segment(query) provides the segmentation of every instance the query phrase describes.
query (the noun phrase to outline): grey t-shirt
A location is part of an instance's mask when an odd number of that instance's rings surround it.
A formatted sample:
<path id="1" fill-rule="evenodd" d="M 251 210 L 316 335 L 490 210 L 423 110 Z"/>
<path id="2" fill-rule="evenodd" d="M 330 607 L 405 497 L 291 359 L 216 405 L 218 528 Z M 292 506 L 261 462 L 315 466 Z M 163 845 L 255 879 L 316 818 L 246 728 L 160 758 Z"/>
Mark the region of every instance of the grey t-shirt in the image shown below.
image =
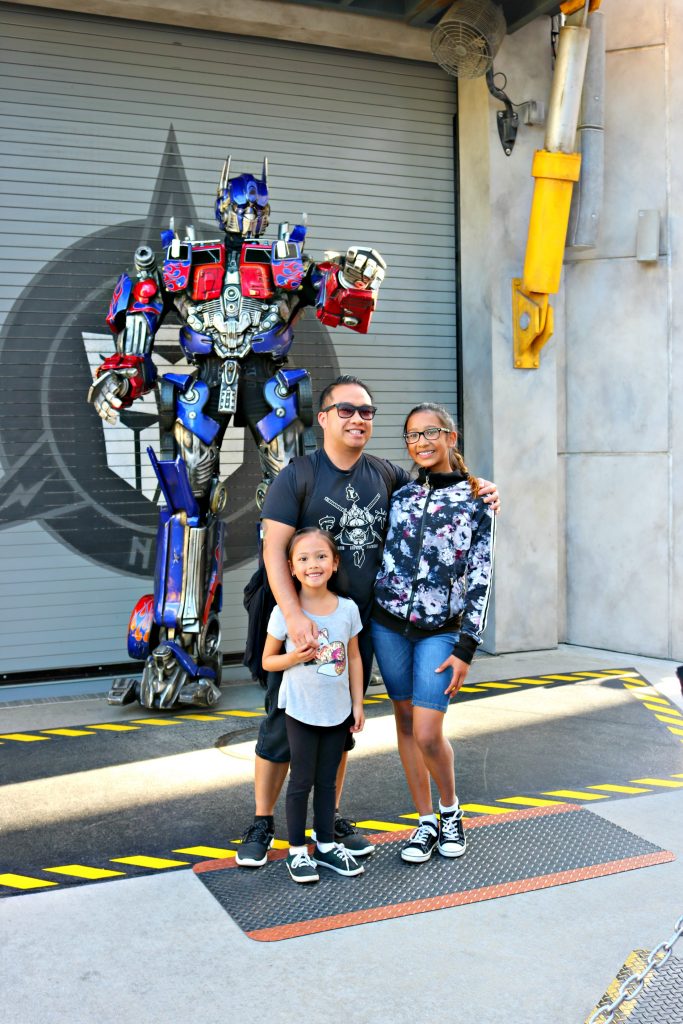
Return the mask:
<path id="1" fill-rule="evenodd" d="M 359 609 L 353 600 L 339 596 L 336 611 L 326 616 L 318 616 L 305 612 L 317 625 L 320 650 L 314 661 L 297 665 L 285 670 L 278 698 L 278 707 L 285 708 L 288 715 L 307 724 L 322 726 L 336 726 L 348 718 L 352 709 L 348 669 L 348 641 L 362 630 Z M 285 619 L 277 605 L 270 615 L 267 633 L 277 639 L 285 641 L 285 652 L 295 651 L 296 645 L 287 637 Z"/>

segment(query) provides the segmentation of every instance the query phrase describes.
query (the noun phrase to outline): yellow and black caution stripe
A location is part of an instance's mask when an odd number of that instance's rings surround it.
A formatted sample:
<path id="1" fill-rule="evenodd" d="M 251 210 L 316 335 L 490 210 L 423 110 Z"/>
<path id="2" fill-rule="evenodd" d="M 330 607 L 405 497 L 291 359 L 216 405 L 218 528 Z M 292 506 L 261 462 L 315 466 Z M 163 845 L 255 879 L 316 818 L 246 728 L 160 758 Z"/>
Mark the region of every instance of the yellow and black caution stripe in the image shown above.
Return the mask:
<path id="1" fill-rule="evenodd" d="M 655 713 L 658 720 L 666 724 L 670 732 L 683 741 L 683 714 L 655 690 L 634 668 L 613 669 L 558 673 L 486 681 L 463 685 L 460 693 L 483 696 L 541 686 L 550 686 L 589 681 L 620 680 L 641 699 L 647 708 Z M 0 734 L 0 743 L 15 743 L 22 744 L 48 741 L 53 738 L 80 738 L 104 733 L 115 734 L 194 723 L 217 722 L 225 718 L 260 719 L 266 714 L 263 708 L 250 709 L 233 709 L 161 714 L 116 722 Z M 364 701 L 364 705 L 379 705 L 390 702 L 387 694 L 369 691 Z"/>
<path id="2" fill-rule="evenodd" d="M 561 683 L 569 683 L 584 682 L 588 680 L 611 680 L 620 678 L 629 679 L 634 677 L 638 679 L 642 678 L 635 669 L 628 668 L 624 669 L 613 669 L 558 673 L 535 676 L 524 676 L 501 680 L 486 681 L 462 685 L 460 693 L 483 693 L 487 692 L 522 689 L 537 686 L 546 686 Z"/>
<path id="3" fill-rule="evenodd" d="M 69 884 L 94 882 L 190 867 L 195 863 L 207 860 L 229 859 L 235 857 L 240 840 L 235 838 L 220 845 L 209 843 L 173 848 L 167 856 L 140 853 L 113 857 L 98 865 L 77 864 L 53 865 L 28 874 L 13 872 L 0 873 L 0 896 L 56 888 L 61 882 Z M 666 777 L 648 777 L 633 779 L 625 783 L 600 783 L 577 789 L 563 789 L 543 792 L 537 795 L 523 794 L 500 797 L 489 803 L 462 803 L 462 808 L 467 816 L 501 815 L 524 809 L 548 807 L 560 804 L 589 805 L 594 801 L 619 796 L 627 797 L 683 787 L 683 772 Z M 419 818 L 416 812 L 396 815 L 392 820 L 376 819 L 357 820 L 356 826 L 365 832 L 373 833 L 405 831 Z M 289 845 L 284 838 L 276 838 L 272 843 L 274 849 L 284 849 Z"/>
<path id="4" fill-rule="evenodd" d="M 683 713 L 646 680 L 638 676 L 625 679 L 623 684 L 646 709 L 654 714 L 655 718 L 664 724 L 672 735 L 681 742 L 683 742 Z"/>
<path id="5" fill-rule="evenodd" d="M 235 709 L 205 713 L 187 713 L 165 716 L 130 719 L 120 723 L 104 723 L 92 724 L 75 727 L 50 728 L 32 732 L 26 731 L 0 734 L 0 742 L 8 741 L 21 744 L 45 741 L 54 737 L 77 738 L 105 733 L 127 733 L 152 728 L 175 726 L 182 725 L 187 722 L 215 722 L 222 721 L 227 717 L 250 719 L 261 719 L 265 713 L 263 707 L 252 710 Z"/>
<path id="6" fill-rule="evenodd" d="M 643 778 L 631 780 L 624 784 L 610 783 L 593 784 L 586 787 L 561 789 L 550 791 L 543 791 L 538 795 L 521 794 L 497 798 L 493 803 L 462 803 L 461 807 L 467 815 L 477 815 L 502 814 L 523 808 L 545 807 L 564 803 L 585 804 L 618 796 L 627 797 L 637 795 L 654 793 L 666 789 L 683 788 L 683 772 L 666 778 Z M 417 814 L 399 816 L 404 818 L 417 819 Z"/>
<path id="7" fill-rule="evenodd" d="M 265 710 L 261 708 L 251 710 L 235 709 L 218 711 L 176 714 L 135 719 L 129 719 L 120 723 L 102 723 L 71 727 L 52 728 L 35 731 L 12 732 L 0 735 L 0 743 L 9 742 L 24 744 L 46 741 L 54 737 L 77 738 L 95 735 L 99 733 L 125 733 L 139 731 L 149 728 L 158 728 L 181 725 L 186 722 L 218 722 L 230 717 L 248 720 L 256 720 L 265 717 Z M 364 700 L 364 704 L 379 704 L 390 699 L 386 694 L 380 694 Z"/>

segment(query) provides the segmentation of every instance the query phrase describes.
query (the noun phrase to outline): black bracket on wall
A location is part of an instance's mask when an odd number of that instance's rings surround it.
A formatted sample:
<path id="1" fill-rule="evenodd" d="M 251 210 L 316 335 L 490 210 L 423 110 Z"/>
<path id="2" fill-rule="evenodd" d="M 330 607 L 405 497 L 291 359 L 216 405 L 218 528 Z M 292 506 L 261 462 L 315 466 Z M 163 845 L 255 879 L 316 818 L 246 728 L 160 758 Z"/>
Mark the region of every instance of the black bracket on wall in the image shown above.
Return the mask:
<path id="1" fill-rule="evenodd" d="M 494 84 L 494 73 L 492 67 L 486 74 L 487 87 L 492 96 L 504 103 L 506 109 L 497 111 L 497 122 L 499 137 L 504 151 L 507 156 L 511 155 L 515 143 L 519 121 L 518 114 L 514 111 L 512 103 L 506 93 Z"/>

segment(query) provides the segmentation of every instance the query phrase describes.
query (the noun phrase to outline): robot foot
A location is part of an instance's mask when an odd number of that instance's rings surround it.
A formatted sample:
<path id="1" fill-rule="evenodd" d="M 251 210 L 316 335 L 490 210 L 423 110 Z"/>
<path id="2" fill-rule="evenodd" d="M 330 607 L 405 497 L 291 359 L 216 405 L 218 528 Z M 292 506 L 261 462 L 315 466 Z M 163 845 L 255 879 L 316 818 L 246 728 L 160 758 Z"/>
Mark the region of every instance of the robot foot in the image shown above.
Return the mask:
<path id="1" fill-rule="evenodd" d="M 114 679 L 110 690 L 107 695 L 107 700 L 110 705 L 125 705 L 130 703 L 139 698 L 139 689 L 140 682 L 137 678 L 123 677 L 119 677 Z"/>
<path id="2" fill-rule="evenodd" d="M 169 641 L 160 645 L 147 660 L 140 685 L 139 701 L 142 706 L 149 708 L 170 709 L 177 703 L 185 705 L 192 704 L 203 707 L 215 706 L 220 697 L 220 691 L 213 680 L 214 673 L 207 669 L 196 665 L 193 659 L 176 643 Z"/>
<path id="3" fill-rule="evenodd" d="M 185 684 L 178 695 L 178 702 L 181 704 L 190 704 L 203 707 L 212 707 L 220 700 L 220 690 L 211 680 L 205 679 L 200 679 Z"/>

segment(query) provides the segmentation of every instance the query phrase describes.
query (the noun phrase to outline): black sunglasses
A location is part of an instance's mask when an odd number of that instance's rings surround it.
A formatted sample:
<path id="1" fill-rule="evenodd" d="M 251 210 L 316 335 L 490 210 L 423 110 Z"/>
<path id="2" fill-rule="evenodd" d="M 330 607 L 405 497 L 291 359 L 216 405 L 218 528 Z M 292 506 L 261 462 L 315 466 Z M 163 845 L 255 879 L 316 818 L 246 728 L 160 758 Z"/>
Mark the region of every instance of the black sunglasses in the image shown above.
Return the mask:
<path id="1" fill-rule="evenodd" d="M 358 406 L 348 403 L 334 403 L 321 409 L 320 412 L 326 412 L 332 409 L 337 408 L 338 416 L 342 419 L 348 419 L 352 417 L 356 411 L 362 420 L 369 421 L 374 418 L 377 408 L 371 405 L 364 405 Z"/>

